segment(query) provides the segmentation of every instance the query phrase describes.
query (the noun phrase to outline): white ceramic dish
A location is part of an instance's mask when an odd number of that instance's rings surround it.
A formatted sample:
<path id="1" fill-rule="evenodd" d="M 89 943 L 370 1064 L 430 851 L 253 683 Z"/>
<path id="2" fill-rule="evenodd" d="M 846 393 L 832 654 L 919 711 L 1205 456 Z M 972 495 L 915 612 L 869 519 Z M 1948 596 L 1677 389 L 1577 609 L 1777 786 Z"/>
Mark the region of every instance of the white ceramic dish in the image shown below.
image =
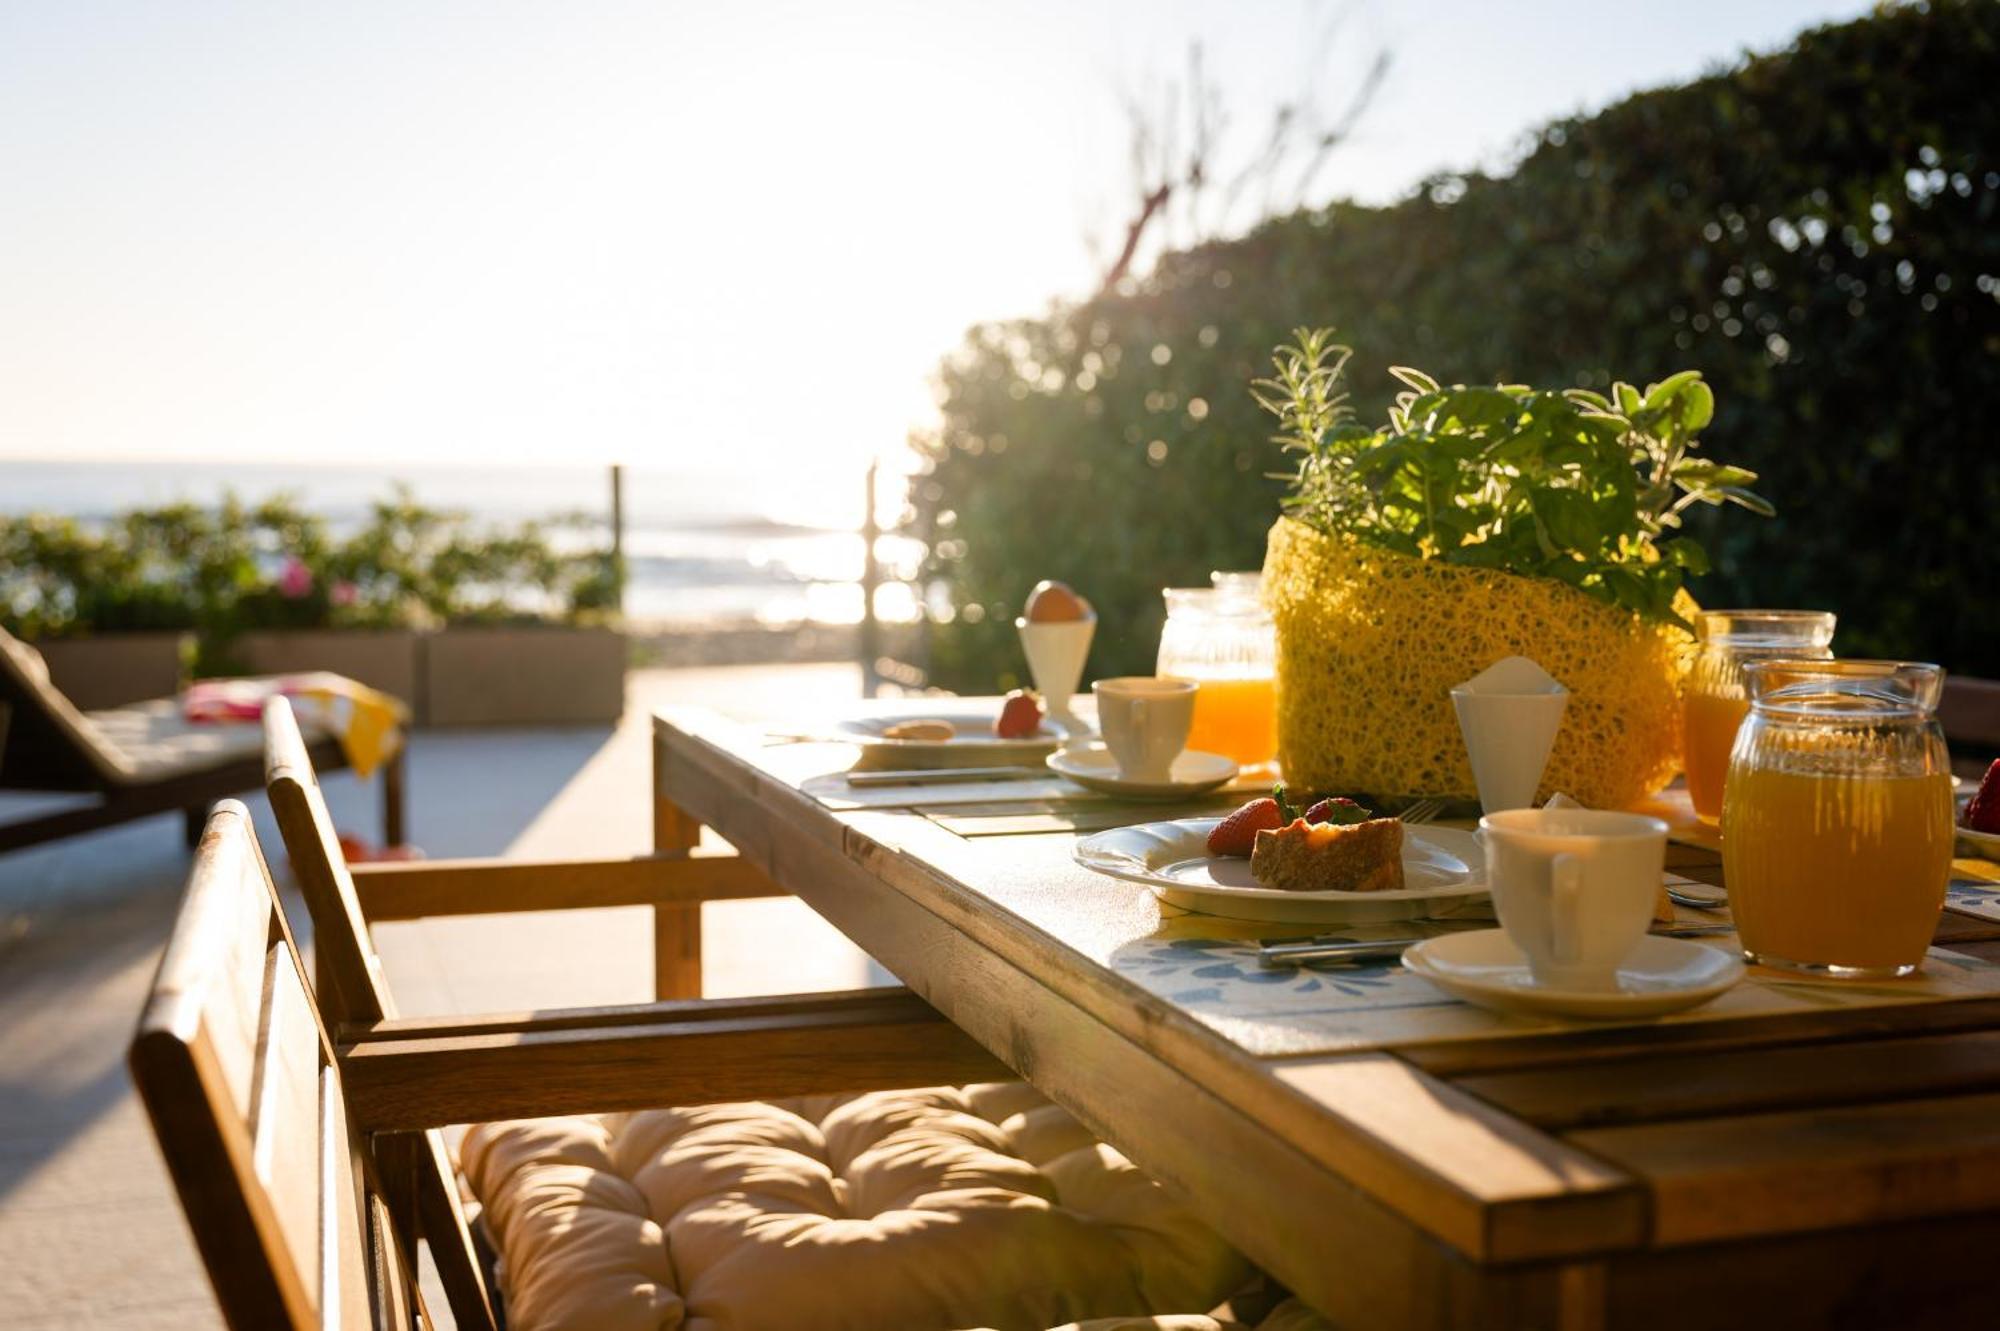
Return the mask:
<path id="1" fill-rule="evenodd" d="M 914 698 L 875 703 L 835 724 L 831 738 L 860 744 L 864 750 L 855 770 L 946 768 L 1016 765 L 1037 766 L 1068 737 L 1059 725 L 1045 718 L 1041 732 L 1030 738 L 1001 739 L 992 732 L 1000 712 L 999 700 L 974 702 L 952 698 Z M 883 732 L 897 723 L 916 720 L 949 721 L 956 733 L 950 740 L 905 740 L 888 738 Z"/>
<path id="2" fill-rule="evenodd" d="M 1655 1016 L 1704 1004 L 1725 992 L 1744 976 L 1745 966 L 1737 952 L 1686 940 L 1647 934 L 1619 968 L 1617 992 L 1590 992 L 1553 989 L 1535 985 L 1524 955 L 1500 928 L 1450 934 L 1424 940 L 1403 952 L 1403 966 L 1462 1000 L 1508 1013 L 1610 1020 Z"/>
<path id="3" fill-rule="evenodd" d="M 1074 851 L 1075 860 L 1093 870 L 1143 884 L 1168 903 L 1204 913 L 1236 918 L 1289 923 L 1306 922 L 1373 923 L 1425 918 L 1462 906 L 1485 893 L 1482 856 L 1471 832 L 1425 825 L 1404 829 L 1405 890 L 1390 892 L 1293 892 L 1261 887 L 1252 876 L 1248 859 L 1211 857 L 1206 850 L 1207 835 L 1222 820 L 1210 817 L 1141 824 L 1097 833 L 1079 840 Z"/>
<path id="4" fill-rule="evenodd" d="M 1045 762 L 1052 770 L 1089 789 L 1115 796 L 1143 800 L 1168 800 L 1198 795 L 1227 783 L 1239 774 L 1239 764 L 1225 756 L 1196 750 L 1185 750 L 1173 761 L 1167 782 L 1131 780 L 1121 776 L 1117 760 L 1101 742 L 1050 753 Z"/>
<path id="5" fill-rule="evenodd" d="M 1960 841 L 1974 848 L 1984 857 L 1990 859 L 2000 859 L 2000 834 L 1988 833 L 1976 831 L 1957 825 L 1955 832 Z"/>

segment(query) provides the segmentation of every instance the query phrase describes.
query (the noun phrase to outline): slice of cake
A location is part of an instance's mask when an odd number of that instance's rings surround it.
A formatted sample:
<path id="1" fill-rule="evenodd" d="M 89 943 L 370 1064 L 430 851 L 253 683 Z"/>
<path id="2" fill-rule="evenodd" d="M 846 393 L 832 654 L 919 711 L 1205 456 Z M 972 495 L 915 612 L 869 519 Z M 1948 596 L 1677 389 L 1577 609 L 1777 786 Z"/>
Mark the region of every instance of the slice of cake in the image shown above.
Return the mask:
<path id="1" fill-rule="evenodd" d="M 1288 891 L 1334 891 L 1367 892 L 1401 890 L 1405 885 L 1402 861 L 1403 824 L 1397 819 L 1378 818 L 1352 824 L 1310 824 L 1301 818 L 1277 830 L 1260 830 L 1256 836 L 1250 864 L 1254 878 L 1264 887 Z"/>

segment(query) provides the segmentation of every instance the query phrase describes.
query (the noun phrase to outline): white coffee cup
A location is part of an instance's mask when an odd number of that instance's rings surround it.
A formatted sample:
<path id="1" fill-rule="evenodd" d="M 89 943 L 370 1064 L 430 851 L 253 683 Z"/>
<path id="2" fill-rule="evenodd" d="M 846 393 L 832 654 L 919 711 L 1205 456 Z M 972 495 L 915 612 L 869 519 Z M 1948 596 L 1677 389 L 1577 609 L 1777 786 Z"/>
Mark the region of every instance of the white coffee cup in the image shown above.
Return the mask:
<path id="1" fill-rule="evenodd" d="M 1502 927 L 1527 958 L 1537 985 L 1571 991 L 1605 992 L 1617 990 L 1617 968 L 1648 931 L 1656 897 L 1664 880 L 1665 822 L 1643 815 L 1578 808 L 1515 809 L 1486 815 L 1479 823 L 1490 889 Z"/>
<path id="2" fill-rule="evenodd" d="M 1092 687 L 1097 705 L 1099 730 L 1124 779 L 1160 783 L 1170 781 L 1172 763 L 1186 747 L 1198 685 L 1195 681 L 1164 676 L 1114 678 L 1096 681 Z"/>

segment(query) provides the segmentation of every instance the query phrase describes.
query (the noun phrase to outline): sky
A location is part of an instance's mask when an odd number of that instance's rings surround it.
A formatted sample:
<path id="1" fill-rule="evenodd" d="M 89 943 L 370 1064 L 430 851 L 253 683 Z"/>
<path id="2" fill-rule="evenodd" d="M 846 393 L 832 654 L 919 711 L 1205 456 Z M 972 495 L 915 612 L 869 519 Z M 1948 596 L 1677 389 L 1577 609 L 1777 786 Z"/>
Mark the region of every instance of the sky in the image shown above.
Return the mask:
<path id="1" fill-rule="evenodd" d="M 1343 11 L 1299 0 L 878 0 L 838 5 L 772 0 L 704 4 L 413 0 L 307 4 L 0 0 L 0 488 L 8 459 L 226 459 L 493 466 L 618 462 L 700 476 L 809 509 L 929 418 L 931 371 L 973 322 L 1033 313 L 1091 290 L 1098 268 L 1084 237 L 1114 232 L 1131 195 L 1123 99 L 1160 88 L 1198 40 L 1243 143 L 1278 99 L 1308 88 L 1332 110 L 1380 49 L 1393 60 L 1386 83 L 1315 193 L 1388 201 L 1436 169 L 1505 164 L 1534 124 L 1782 44 L 1802 28 L 1864 12 L 1854 0 L 1357 0 Z"/>

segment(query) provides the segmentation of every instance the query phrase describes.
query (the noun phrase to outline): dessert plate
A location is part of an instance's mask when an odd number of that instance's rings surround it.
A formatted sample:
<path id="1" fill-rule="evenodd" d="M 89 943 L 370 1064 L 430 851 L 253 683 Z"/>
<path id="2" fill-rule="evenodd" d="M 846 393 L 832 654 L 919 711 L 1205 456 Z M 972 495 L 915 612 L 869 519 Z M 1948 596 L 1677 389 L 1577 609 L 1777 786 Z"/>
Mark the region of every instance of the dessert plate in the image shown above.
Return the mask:
<path id="1" fill-rule="evenodd" d="M 1985 857 L 1991 859 L 2000 859 L 2000 834 L 1976 831 L 1958 824 L 1954 830 L 1960 840 L 1973 847 Z"/>
<path id="2" fill-rule="evenodd" d="M 1454 996 L 1468 1002 L 1506 1012 L 1603 1020 L 1649 1017 L 1698 1006 L 1722 994 L 1742 978 L 1746 969 L 1732 942 L 1729 951 L 1684 939 L 1646 935 L 1618 970 L 1618 990 L 1601 992 L 1554 989 L 1535 984 L 1525 956 L 1501 928 L 1450 934 L 1423 940 L 1403 952 L 1403 965 Z"/>
<path id="3" fill-rule="evenodd" d="M 1485 893 L 1482 853 L 1470 832 L 1433 826 L 1405 827 L 1403 854 L 1406 889 L 1389 892 L 1294 892 L 1262 887 L 1253 877 L 1248 859 L 1209 856 L 1205 840 L 1221 819 L 1210 817 L 1140 824 L 1097 833 L 1078 840 L 1073 853 L 1079 863 L 1098 872 L 1144 884 L 1166 903 L 1205 913 L 1259 921 L 1370 923 L 1424 918 L 1460 907 Z"/>
<path id="4" fill-rule="evenodd" d="M 993 732 L 1002 707 L 999 699 L 915 698 L 876 703 L 837 722 L 828 738 L 862 745 L 862 752 L 854 770 L 944 768 L 1021 765 L 1037 766 L 1068 737 L 1060 725 L 1045 718 L 1040 732 L 1028 738 L 1002 739 Z M 888 738 L 884 732 L 898 723 L 917 720 L 938 720 L 950 723 L 956 732 L 949 740 L 909 740 Z"/>
<path id="5" fill-rule="evenodd" d="M 1198 750 L 1185 750 L 1173 761 L 1166 782 L 1128 779 L 1121 775 L 1118 764 L 1104 744 L 1093 743 L 1052 753 L 1045 760 L 1048 768 L 1087 788 L 1110 795 L 1139 800 L 1168 800 L 1200 794 L 1218 787 L 1237 777 L 1240 765 L 1225 756 Z"/>

